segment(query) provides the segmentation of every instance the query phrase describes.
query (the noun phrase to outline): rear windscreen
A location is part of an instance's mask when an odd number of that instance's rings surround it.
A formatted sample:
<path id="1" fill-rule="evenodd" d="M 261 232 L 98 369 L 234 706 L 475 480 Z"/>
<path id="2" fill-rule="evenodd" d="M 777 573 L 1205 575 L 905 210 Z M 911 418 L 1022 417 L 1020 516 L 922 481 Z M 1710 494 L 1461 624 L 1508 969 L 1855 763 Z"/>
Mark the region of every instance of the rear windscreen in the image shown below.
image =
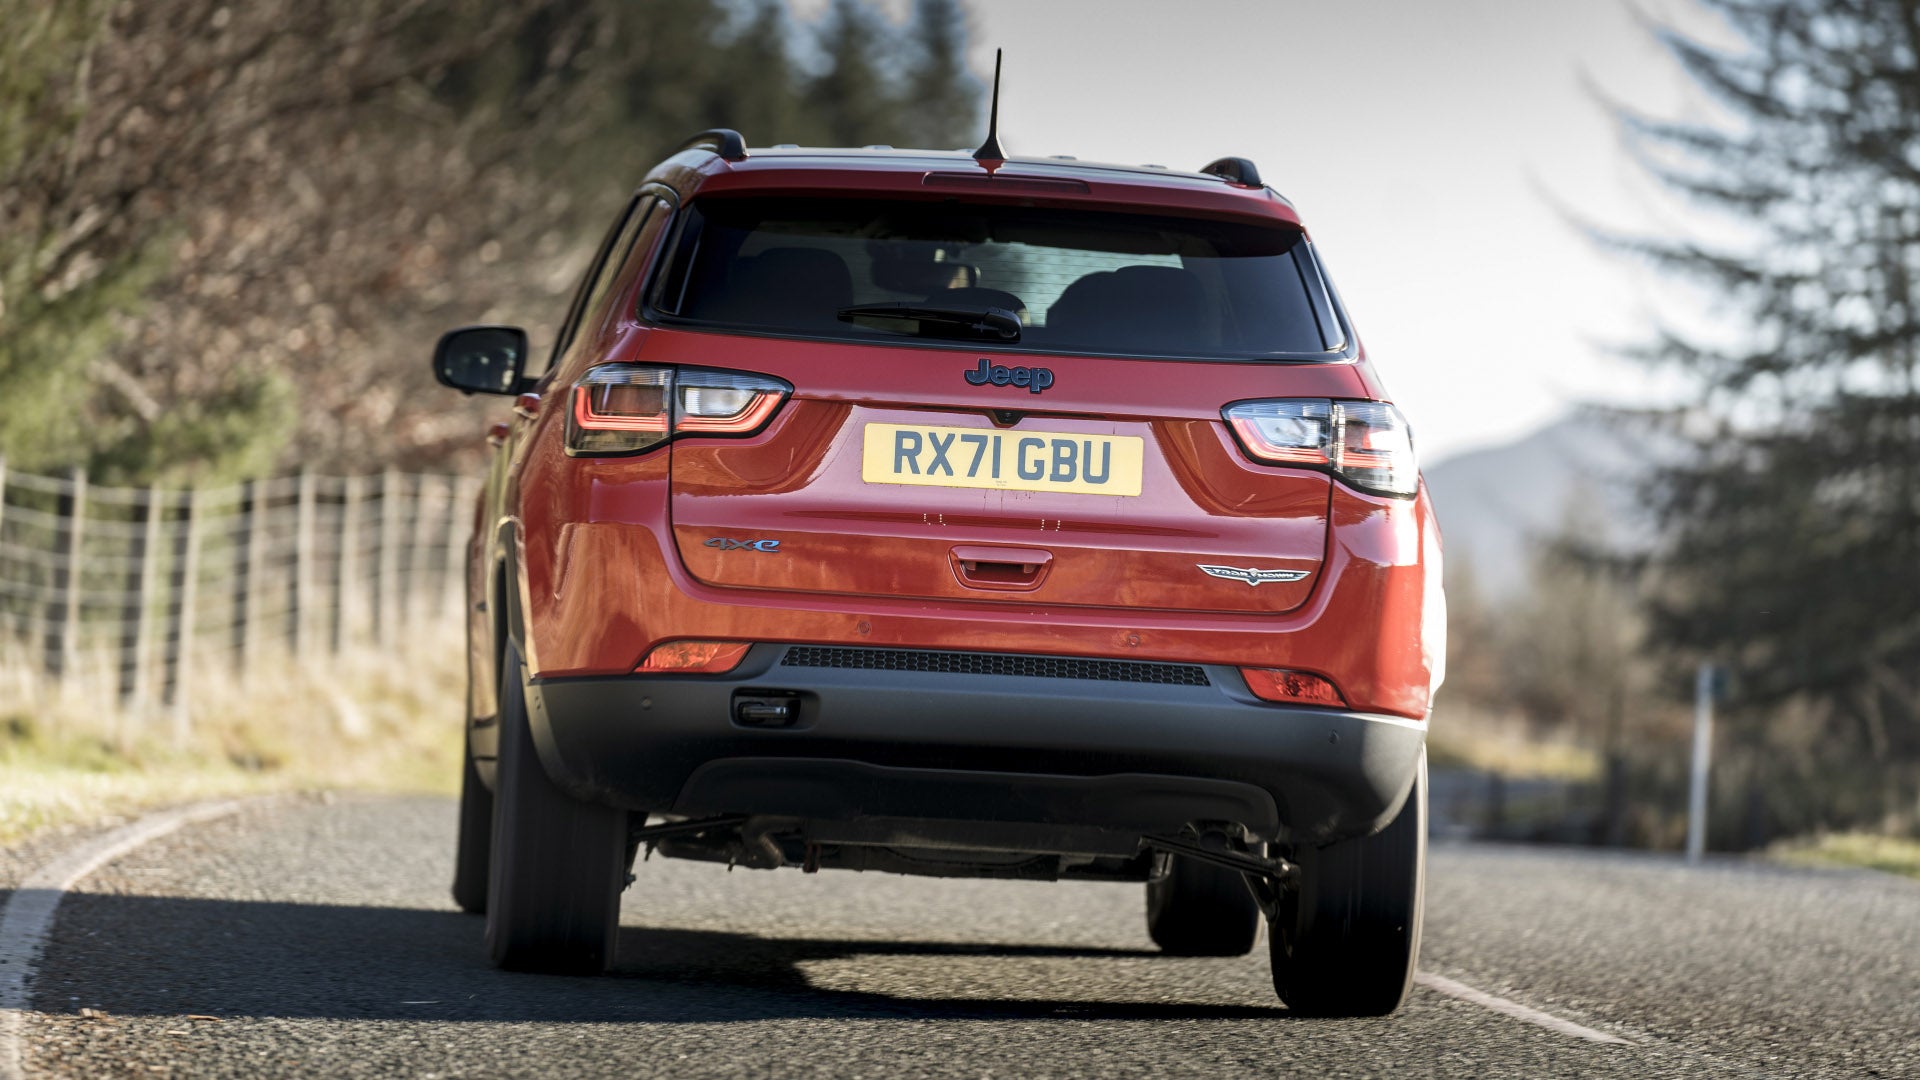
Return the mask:
<path id="1" fill-rule="evenodd" d="M 1015 206 L 873 200 L 721 198 L 693 201 L 684 212 L 677 244 L 652 296 L 656 312 L 682 321 L 780 334 L 897 343 L 919 338 L 966 339 L 1023 350 L 1238 359 L 1316 357 L 1340 350 L 1344 339 L 1300 231 L 1280 225 Z M 986 311 L 1010 312 L 1020 323 L 1017 343 L 971 327 L 963 315 Z"/>

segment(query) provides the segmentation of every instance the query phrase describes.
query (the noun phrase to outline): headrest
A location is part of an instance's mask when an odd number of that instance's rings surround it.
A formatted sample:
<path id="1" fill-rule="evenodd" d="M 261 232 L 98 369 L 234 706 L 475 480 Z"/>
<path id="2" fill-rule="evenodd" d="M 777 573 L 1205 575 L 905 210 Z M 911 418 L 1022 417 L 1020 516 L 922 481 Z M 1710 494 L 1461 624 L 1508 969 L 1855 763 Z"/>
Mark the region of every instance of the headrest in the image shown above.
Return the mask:
<path id="1" fill-rule="evenodd" d="M 1089 274 L 1073 283 L 1048 312 L 1047 335 L 1050 340 L 1122 351 L 1130 347 L 1160 350 L 1199 345 L 1211 339 L 1204 287 L 1196 274 L 1181 267 L 1131 266 L 1114 271 Z"/>

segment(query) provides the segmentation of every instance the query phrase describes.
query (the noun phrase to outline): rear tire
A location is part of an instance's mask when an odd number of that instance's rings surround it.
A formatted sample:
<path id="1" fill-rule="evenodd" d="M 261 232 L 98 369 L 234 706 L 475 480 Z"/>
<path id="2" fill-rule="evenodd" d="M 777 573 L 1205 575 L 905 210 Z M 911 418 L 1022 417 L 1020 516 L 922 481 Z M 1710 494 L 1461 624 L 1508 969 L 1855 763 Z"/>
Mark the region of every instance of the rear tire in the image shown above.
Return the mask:
<path id="1" fill-rule="evenodd" d="M 1146 906 L 1148 933 L 1164 954 L 1178 956 L 1237 956 L 1249 953 L 1256 942 L 1260 911 L 1240 872 L 1178 855 L 1170 857 L 1167 874 L 1146 885 Z"/>
<path id="2" fill-rule="evenodd" d="M 1300 888 L 1283 897 L 1269 934 L 1273 981 L 1278 996 L 1295 1013 L 1317 1016 L 1380 1016 L 1394 1012 L 1404 1000 L 1416 969 L 1422 924 L 1427 826 L 1427 769 L 1423 753 L 1414 787 L 1397 817 L 1380 834 L 1299 851 L 1294 858 L 1301 868 Z"/>
<path id="3" fill-rule="evenodd" d="M 500 745 L 497 769 L 486 936 L 493 964 L 506 969 L 555 973 L 598 974 L 614 961 L 620 893 L 625 880 L 626 811 L 576 800 L 552 782 L 538 758 L 527 716 L 519 655 L 511 643 L 503 655 L 500 702 Z"/>
<path id="4" fill-rule="evenodd" d="M 484 914 L 487 904 L 494 795 L 483 785 L 473 758 L 470 733 L 463 730 L 463 775 L 459 807 L 455 873 L 452 888 L 453 899 L 462 911 L 473 914 Z"/>

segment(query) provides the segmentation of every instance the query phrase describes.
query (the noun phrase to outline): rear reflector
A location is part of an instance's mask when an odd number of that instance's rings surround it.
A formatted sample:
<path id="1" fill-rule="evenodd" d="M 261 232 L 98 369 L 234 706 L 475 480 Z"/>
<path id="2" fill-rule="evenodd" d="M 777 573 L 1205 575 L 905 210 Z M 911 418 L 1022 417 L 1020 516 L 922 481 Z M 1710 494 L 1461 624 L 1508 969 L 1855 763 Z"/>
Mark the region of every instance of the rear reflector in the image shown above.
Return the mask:
<path id="1" fill-rule="evenodd" d="M 1346 703 L 1336 687 L 1325 678 L 1307 673 L 1277 668 L 1241 668 L 1240 670 L 1250 689 L 1257 697 L 1269 701 L 1332 707 L 1344 707 Z"/>
<path id="2" fill-rule="evenodd" d="M 750 648 L 750 643 L 707 641 L 676 641 L 660 645 L 651 650 L 636 670 L 645 672 L 718 673 L 729 671 L 738 666 Z"/>

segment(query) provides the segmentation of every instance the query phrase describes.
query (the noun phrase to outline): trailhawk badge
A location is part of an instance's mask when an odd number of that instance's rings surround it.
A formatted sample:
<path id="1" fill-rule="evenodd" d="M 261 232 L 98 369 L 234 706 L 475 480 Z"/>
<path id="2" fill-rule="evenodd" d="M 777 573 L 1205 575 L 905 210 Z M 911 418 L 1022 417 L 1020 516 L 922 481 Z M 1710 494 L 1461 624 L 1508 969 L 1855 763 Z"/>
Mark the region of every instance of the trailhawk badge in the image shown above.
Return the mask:
<path id="1" fill-rule="evenodd" d="M 1220 565 L 1196 564 L 1201 571 L 1213 577 L 1244 582 L 1251 587 L 1270 582 L 1283 583 L 1297 581 L 1308 576 L 1308 571 L 1272 569 L 1240 568 Z"/>

